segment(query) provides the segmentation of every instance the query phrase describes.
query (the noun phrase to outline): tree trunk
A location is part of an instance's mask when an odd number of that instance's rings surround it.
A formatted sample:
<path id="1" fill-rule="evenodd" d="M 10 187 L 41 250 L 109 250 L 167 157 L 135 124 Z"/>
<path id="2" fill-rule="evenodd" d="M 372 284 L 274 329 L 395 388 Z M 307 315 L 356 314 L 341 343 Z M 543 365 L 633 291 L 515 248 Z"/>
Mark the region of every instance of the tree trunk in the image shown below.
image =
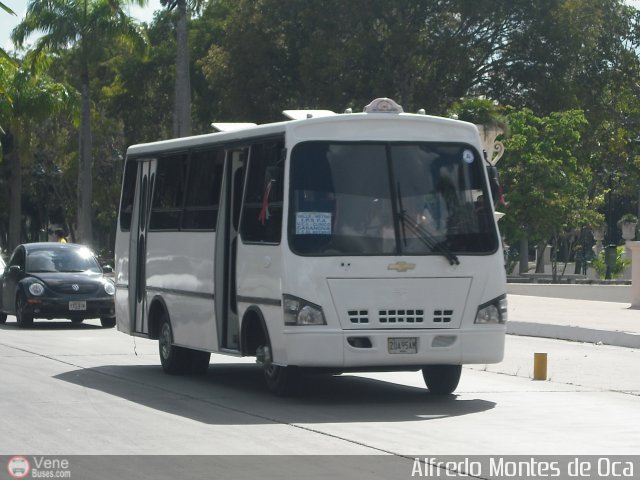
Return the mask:
<path id="1" fill-rule="evenodd" d="M 529 268 L 528 263 L 529 254 L 528 253 L 529 248 L 528 247 L 528 239 L 525 238 L 520 240 L 519 245 L 519 274 L 528 273 Z"/>
<path id="2" fill-rule="evenodd" d="M 536 268 L 535 273 L 544 273 L 545 265 L 544 258 L 544 254 L 547 247 L 547 242 L 542 242 L 536 246 L 537 255 Z"/>
<path id="3" fill-rule="evenodd" d="M 191 135 L 192 131 L 191 118 L 191 95 L 189 61 L 188 28 L 188 14 L 186 0 L 179 0 L 177 4 L 177 25 L 176 29 L 177 39 L 176 74 L 174 106 L 173 125 L 173 133 L 175 137 L 182 137 Z"/>
<path id="4" fill-rule="evenodd" d="M 8 155 L 8 162 L 10 170 L 10 183 L 9 187 L 10 193 L 9 216 L 8 249 L 11 253 L 15 247 L 21 243 L 21 222 L 22 176 L 19 149 L 15 145 L 13 149 Z"/>
<path id="5" fill-rule="evenodd" d="M 91 121 L 91 111 L 89 81 L 89 76 L 87 68 L 81 75 L 81 121 L 79 139 L 80 151 L 78 175 L 77 200 L 78 204 L 77 219 L 77 237 L 73 241 L 91 246 L 93 242 L 92 219 L 92 146 Z"/>
<path id="6" fill-rule="evenodd" d="M 584 238 L 586 229 L 583 227 L 580 232 L 576 242 L 575 252 L 576 250 L 575 258 L 575 265 L 574 274 L 582 274 L 583 270 L 583 267 L 586 263 L 585 238 Z"/>

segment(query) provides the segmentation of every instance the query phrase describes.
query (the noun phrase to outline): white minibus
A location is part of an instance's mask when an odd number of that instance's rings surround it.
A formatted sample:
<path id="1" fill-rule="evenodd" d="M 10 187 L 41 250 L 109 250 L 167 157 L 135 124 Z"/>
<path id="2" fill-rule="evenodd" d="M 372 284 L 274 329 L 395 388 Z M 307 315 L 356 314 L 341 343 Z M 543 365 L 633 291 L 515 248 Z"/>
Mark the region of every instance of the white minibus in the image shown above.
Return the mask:
<path id="1" fill-rule="evenodd" d="M 497 363 L 503 359 L 507 315 L 504 258 L 494 213 L 488 168 L 477 129 L 472 123 L 406 112 L 391 99 L 375 99 L 363 112 L 338 114 L 328 111 L 285 111 L 290 120 L 268 124 L 213 124 L 220 132 L 131 146 L 126 157 L 115 247 L 116 311 L 118 329 L 129 334 L 158 340 L 161 365 L 166 373 L 194 373 L 207 371 L 211 353 L 256 357 L 270 390 L 279 395 L 294 393 L 302 373 L 366 371 L 421 371 L 430 392 L 449 395 L 457 387 L 463 364 Z"/>

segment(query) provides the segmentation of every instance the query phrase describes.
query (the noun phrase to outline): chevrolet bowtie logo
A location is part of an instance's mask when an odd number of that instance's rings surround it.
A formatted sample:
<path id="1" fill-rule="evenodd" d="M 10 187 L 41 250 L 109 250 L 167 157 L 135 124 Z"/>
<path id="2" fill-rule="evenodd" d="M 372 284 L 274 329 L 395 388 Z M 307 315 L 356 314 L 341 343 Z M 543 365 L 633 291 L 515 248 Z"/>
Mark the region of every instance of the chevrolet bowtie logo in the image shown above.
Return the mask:
<path id="1" fill-rule="evenodd" d="M 414 264 L 403 262 L 396 262 L 396 263 L 388 265 L 388 270 L 395 270 L 400 273 L 405 272 L 409 270 L 413 270 L 414 269 L 416 265 Z"/>

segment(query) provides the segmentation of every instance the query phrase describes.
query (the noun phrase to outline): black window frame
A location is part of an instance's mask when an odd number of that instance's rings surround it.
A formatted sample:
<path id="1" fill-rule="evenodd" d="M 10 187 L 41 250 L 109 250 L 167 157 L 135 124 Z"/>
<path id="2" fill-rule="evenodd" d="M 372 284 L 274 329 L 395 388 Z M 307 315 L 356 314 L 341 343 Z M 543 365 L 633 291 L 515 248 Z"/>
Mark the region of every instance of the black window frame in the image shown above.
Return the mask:
<path id="1" fill-rule="evenodd" d="M 227 150 L 224 145 L 217 145 L 206 148 L 191 149 L 186 151 L 174 151 L 157 157 L 157 163 L 154 188 L 149 223 L 149 232 L 173 232 L 177 231 L 196 232 L 215 232 L 216 228 L 222 188 L 222 179 L 224 172 L 224 164 Z M 217 196 L 216 203 L 205 205 L 189 205 L 189 192 L 192 186 L 193 158 L 200 155 L 206 155 L 208 153 L 212 155 L 211 162 L 221 167 L 213 171 L 220 174 L 212 178 L 214 184 L 212 188 Z M 174 199 L 174 206 L 164 207 L 159 207 L 157 203 L 160 195 L 158 188 L 163 178 L 157 174 L 165 174 L 159 170 L 169 164 L 173 167 L 175 163 L 184 164 L 177 167 L 180 173 L 177 177 L 180 183 L 177 187 L 178 193 Z M 197 222 L 192 224 L 187 220 L 191 212 L 209 212 L 212 216 L 210 222 L 203 226 L 198 226 Z M 157 223 L 162 214 L 168 217 L 175 215 L 175 219 L 167 226 Z M 179 194 L 179 201 L 176 200 Z"/>
<path id="2" fill-rule="evenodd" d="M 180 231 L 216 231 L 220 203 L 227 150 L 222 144 L 213 148 L 195 149 L 191 150 L 189 155 L 185 189 L 183 203 L 183 210 L 180 223 Z M 194 167 L 194 155 L 211 155 L 209 162 L 213 164 L 213 185 L 211 189 L 215 196 L 214 203 L 195 205 L 189 204 L 190 200 L 190 195 L 193 185 L 192 180 L 198 177 L 193 177 Z M 210 220 L 212 224 L 202 227 L 190 225 L 186 225 L 189 213 L 207 213 L 211 214 Z"/>
<path id="3" fill-rule="evenodd" d="M 119 210 L 119 227 L 121 232 L 130 232 L 133 209 L 137 187 L 138 167 L 138 162 L 136 158 L 127 158 L 124 168 L 123 175 L 122 189 Z"/>
<path id="4" fill-rule="evenodd" d="M 286 150 L 284 137 L 279 137 L 269 138 L 259 138 L 249 144 L 250 149 L 245 176 L 243 196 L 239 229 L 239 235 L 243 244 L 250 245 L 280 245 L 282 241 L 282 230 L 284 222 L 284 177 Z M 273 149 L 268 157 L 262 156 L 260 160 L 274 161 L 271 165 L 262 166 L 258 180 L 261 184 L 261 188 L 251 191 L 253 178 L 258 159 L 256 155 L 258 148 Z M 269 225 L 263 224 L 264 229 L 259 229 L 257 217 L 253 218 L 257 212 L 262 213 L 264 198 L 267 193 L 268 183 L 273 181 L 268 193 L 268 205 L 270 217 L 262 222 L 270 221 Z M 261 238 L 257 236 L 255 232 L 269 234 Z M 259 198 L 247 198 L 255 193 L 259 195 Z M 275 199 L 271 200 L 274 195 Z"/>
<path id="5" fill-rule="evenodd" d="M 190 153 L 189 151 L 179 151 L 158 156 L 153 191 L 148 228 L 148 232 L 156 232 L 179 231 L 182 218 Z M 172 191 L 165 186 L 172 186 Z"/>

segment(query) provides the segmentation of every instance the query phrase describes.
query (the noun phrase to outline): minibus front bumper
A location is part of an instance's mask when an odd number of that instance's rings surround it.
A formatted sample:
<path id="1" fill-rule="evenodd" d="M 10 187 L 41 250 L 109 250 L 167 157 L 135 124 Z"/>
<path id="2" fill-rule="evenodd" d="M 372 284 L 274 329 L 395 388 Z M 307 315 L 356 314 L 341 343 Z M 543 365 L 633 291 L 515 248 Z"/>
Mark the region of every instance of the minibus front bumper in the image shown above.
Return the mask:
<path id="1" fill-rule="evenodd" d="M 302 328 L 285 330 L 284 347 L 275 353 L 275 363 L 309 368 L 364 369 L 403 369 L 407 367 L 434 364 L 481 364 L 498 363 L 503 360 L 506 328 L 504 324 L 461 329 L 397 330 L 318 331 L 306 332 Z"/>

